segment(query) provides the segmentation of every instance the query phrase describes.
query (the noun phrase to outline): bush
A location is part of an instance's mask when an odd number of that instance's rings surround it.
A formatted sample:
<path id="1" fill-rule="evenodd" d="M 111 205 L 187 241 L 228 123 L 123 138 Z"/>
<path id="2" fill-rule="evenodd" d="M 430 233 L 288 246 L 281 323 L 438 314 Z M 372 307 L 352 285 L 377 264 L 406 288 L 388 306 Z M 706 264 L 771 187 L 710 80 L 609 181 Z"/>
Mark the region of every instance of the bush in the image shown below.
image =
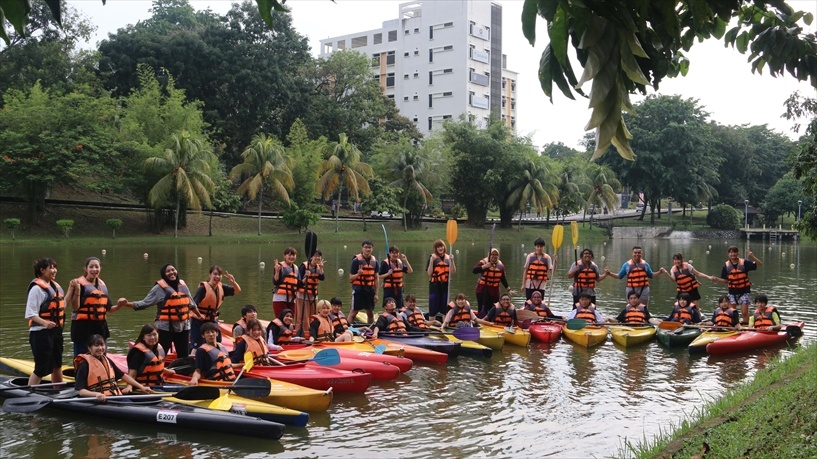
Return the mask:
<path id="1" fill-rule="evenodd" d="M 121 227 L 123 223 L 121 219 L 118 219 L 114 218 L 112 219 L 108 219 L 106 220 L 106 224 L 112 231 L 112 238 L 115 238 L 115 233 L 117 229 Z"/>
<path id="2" fill-rule="evenodd" d="M 15 231 L 21 224 L 21 220 L 17 218 L 8 218 L 4 220 L 4 223 L 7 228 L 11 230 L 12 240 L 16 239 L 15 238 Z"/>
<path id="3" fill-rule="evenodd" d="M 741 213 L 733 207 L 726 204 L 719 204 L 710 210 L 707 216 L 707 224 L 714 229 L 733 230 L 737 230 L 741 228 Z"/>
<path id="4" fill-rule="evenodd" d="M 321 208 L 315 205 L 308 205 L 303 209 L 300 208 L 292 201 L 290 208 L 284 212 L 283 217 L 282 215 L 283 223 L 288 227 L 294 229 L 298 229 L 299 235 L 302 229 L 306 229 L 319 221 L 321 217 L 319 212 Z"/>
<path id="5" fill-rule="evenodd" d="M 68 238 L 70 232 L 73 228 L 74 222 L 74 220 L 66 219 L 61 219 L 56 222 L 57 226 L 61 228 L 65 237 Z"/>

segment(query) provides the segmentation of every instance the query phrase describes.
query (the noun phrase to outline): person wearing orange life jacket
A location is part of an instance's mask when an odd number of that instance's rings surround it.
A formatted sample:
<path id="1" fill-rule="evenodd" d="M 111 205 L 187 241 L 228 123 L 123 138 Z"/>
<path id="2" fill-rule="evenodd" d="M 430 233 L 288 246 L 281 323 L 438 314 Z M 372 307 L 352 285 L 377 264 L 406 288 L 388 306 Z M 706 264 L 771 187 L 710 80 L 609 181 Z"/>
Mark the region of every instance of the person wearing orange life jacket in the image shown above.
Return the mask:
<path id="1" fill-rule="evenodd" d="M 449 326 L 454 327 L 472 326 L 476 325 L 478 318 L 471 308 L 464 293 L 458 293 L 456 299 L 449 304 L 450 308 L 444 319 L 440 328 L 442 330 Z"/>
<path id="2" fill-rule="evenodd" d="M 354 334 L 346 317 L 342 311 L 342 300 L 338 297 L 334 297 L 329 300 L 330 306 L 330 314 L 329 316 L 335 338 L 334 342 L 350 342 L 353 340 Z M 370 331 L 368 327 L 357 327 L 358 332 L 363 332 Z"/>
<path id="3" fill-rule="evenodd" d="M 309 318 L 313 315 L 317 313 L 316 305 L 319 285 L 321 281 L 325 280 L 324 265 L 325 261 L 320 250 L 316 249 L 314 253 L 305 261 L 299 266 L 299 277 L 303 280 L 296 296 L 296 308 L 294 311 L 294 318 L 298 336 L 303 336 L 303 332 L 309 328 Z"/>
<path id="4" fill-rule="evenodd" d="M 756 309 L 753 314 L 749 319 L 749 327 L 762 328 L 771 331 L 779 331 L 782 327 L 777 307 L 768 304 L 768 299 L 766 295 L 762 294 L 755 295 L 755 305 Z"/>
<path id="5" fill-rule="evenodd" d="M 43 378 L 50 373 L 52 382 L 62 382 L 63 329 L 65 314 L 64 292 L 60 285 L 56 282 L 57 264 L 53 258 L 41 258 L 36 260 L 33 267 L 35 277 L 28 286 L 28 293 L 24 318 L 29 319 L 29 341 L 34 358 L 35 366 L 27 384 L 32 385 L 40 384 Z"/>
<path id="6" fill-rule="evenodd" d="M 130 349 L 127 355 L 128 375 L 144 386 L 151 387 L 158 387 L 164 385 L 164 374 L 174 374 L 175 370 L 165 367 L 164 363 L 166 355 L 164 350 L 159 343 L 159 334 L 154 324 L 145 324 L 142 328 L 136 341 L 134 346 Z"/>
<path id="7" fill-rule="evenodd" d="M 579 301 L 573 306 L 575 307 L 568 315 L 565 319 L 569 321 L 573 319 L 583 319 L 589 323 L 595 323 L 599 324 L 605 322 L 605 318 L 598 311 L 595 304 L 591 302 L 591 295 L 585 292 L 584 292 L 579 295 Z"/>
<path id="8" fill-rule="evenodd" d="M 553 275 L 554 262 L 549 255 L 544 252 L 545 242 L 542 238 L 537 238 L 534 242 L 535 251 L 527 255 L 523 270 L 524 275 L 521 290 L 525 292 L 526 300 L 530 300 L 532 293 L 537 291 L 543 295 L 549 279 Z"/>
<path id="9" fill-rule="evenodd" d="M 610 272 L 607 267 L 604 272 L 617 279 L 626 279 L 625 296 L 629 299 L 630 292 L 636 292 L 640 300 L 640 303 L 645 305 L 645 309 L 649 304 L 650 294 L 649 279 L 653 278 L 654 274 L 649 264 L 642 258 L 643 254 L 643 249 L 639 246 L 634 246 L 632 250 L 632 258 L 623 264 L 618 274 Z M 662 274 L 667 271 L 662 267 L 657 274 Z"/>
<path id="10" fill-rule="evenodd" d="M 449 300 L 448 295 L 449 280 L 451 275 L 456 274 L 456 267 L 453 254 L 447 254 L 445 243 L 441 240 L 436 240 L 433 246 L 433 252 L 427 262 L 426 269 L 429 279 L 429 319 L 436 319 L 438 315 L 443 316 L 448 312 L 448 304 Z"/>
<path id="11" fill-rule="evenodd" d="M 273 281 L 274 287 L 272 304 L 274 313 L 276 317 L 285 309 L 296 310 L 296 305 L 297 293 L 302 284 L 299 275 L 299 269 L 295 263 L 297 254 L 296 248 L 288 247 L 284 251 L 284 260 L 280 262 L 276 259 L 274 261 L 274 268 Z"/>
<path id="12" fill-rule="evenodd" d="M 718 298 L 718 307 L 714 312 L 710 322 L 705 322 L 705 324 L 712 325 L 717 327 L 736 328 L 740 329 L 740 316 L 738 311 L 730 303 L 728 296 L 722 296 Z"/>
<path id="13" fill-rule="evenodd" d="M 625 307 L 615 319 L 616 320 L 608 320 L 608 322 L 629 324 L 644 324 L 649 323 L 651 316 L 645 305 L 641 301 L 637 292 L 633 291 L 628 296 L 628 303 Z"/>
<path id="14" fill-rule="evenodd" d="M 80 397 L 94 397 L 100 402 L 105 402 L 107 396 L 118 395 L 129 392 L 131 387 L 146 393 L 153 393 L 152 389 L 143 385 L 129 375 L 121 371 L 106 355 L 106 346 L 104 338 L 99 335 L 92 335 L 87 344 L 89 353 L 76 356 L 74 360 L 75 372 L 75 389 Z M 124 390 L 120 390 L 117 383 L 120 379 L 129 385 Z"/>
<path id="15" fill-rule="evenodd" d="M 404 323 L 397 311 L 396 300 L 387 297 L 385 307 L 384 305 L 385 311 L 378 318 L 372 330 L 372 339 L 377 339 L 380 332 L 390 335 L 404 335 L 407 331 Z"/>
<path id="16" fill-rule="evenodd" d="M 218 327 L 215 323 L 209 322 L 205 322 L 201 328 L 201 332 L 204 338 L 205 343 L 201 345 L 195 355 L 195 370 L 190 381 L 190 386 L 196 386 L 201 378 L 219 381 L 233 381 L 236 377 L 232 368 L 232 362 L 224 346 L 216 341 Z"/>
<path id="17" fill-rule="evenodd" d="M 349 274 L 349 279 L 352 284 L 352 303 L 350 312 L 348 316 L 350 320 L 355 321 L 358 311 L 366 311 L 367 315 L 367 323 L 372 323 L 374 319 L 373 313 L 375 304 L 378 298 L 379 282 L 377 272 L 378 263 L 376 257 L 372 256 L 373 246 L 371 240 L 364 240 L 361 245 L 361 253 L 357 254 L 352 260 Z"/>
<path id="18" fill-rule="evenodd" d="M 107 287 L 99 276 L 101 271 L 100 260 L 96 257 L 90 257 L 85 261 L 84 270 L 84 275 L 70 281 L 65 297 L 66 305 L 70 305 L 73 311 L 71 317 L 71 329 L 70 333 L 73 344 L 74 357 L 87 352 L 87 341 L 93 334 L 98 334 L 107 340 L 110 334 L 106 317 L 108 312 L 113 312 L 119 309 L 119 304 L 112 305 L 108 293 Z"/>
<path id="19" fill-rule="evenodd" d="M 693 267 L 691 263 L 684 261 L 683 254 L 677 253 L 673 255 L 673 267 L 668 271 L 664 270 L 668 277 L 676 283 L 677 299 L 684 293 L 689 294 L 692 306 L 698 308 L 698 302 L 701 298 L 698 288 L 700 284 L 697 279 L 697 277 L 705 278 L 711 281 L 713 277 L 698 271 Z"/>
<path id="20" fill-rule="evenodd" d="M 158 306 L 154 322 L 159 332 L 159 341 L 165 351 L 170 352 L 172 346 L 179 358 L 189 356 L 189 316 L 196 313 L 196 305 L 185 282 L 180 278 L 176 269 L 172 264 L 165 264 L 160 270 L 161 277 L 142 301 L 130 302 L 125 297 L 118 300 L 119 307 L 126 306 L 138 310 L 143 310 L 154 305 Z"/>
<path id="21" fill-rule="evenodd" d="M 312 316 L 310 323 L 309 338 L 309 342 L 319 342 L 334 341 L 336 337 L 334 331 L 330 317 L 330 311 L 331 307 L 328 301 L 324 300 L 320 300 L 317 305 L 318 314 Z"/>
<path id="22" fill-rule="evenodd" d="M 596 283 L 601 281 L 610 275 L 609 270 L 605 271 L 601 276 L 599 268 L 593 261 L 594 257 L 593 251 L 586 248 L 581 253 L 581 259 L 572 264 L 567 273 L 567 277 L 574 280 L 572 292 L 574 308 L 579 301 L 581 292 L 590 295 L 591 303 L 596 303 Z"/>
<path id="23" fill-rule="evenodd" d="M 426 321 L 422 310 L 416 306 L 416 296 L 412 294 L 407 294 L 405 297 L 405 310 L 400 314 L 402 319 L 405 324 L 407 331 L 424 332 L 429 331 L 431 326 L 438 326 L 442 323 L 429 316 L 430 321 Z"/>
<path id="24" fill-rule="evenodd" d="M 277 350 L 284 344 L 299 342 L 303 339 L 296 336 L 296 329 L 294 325 L 294 315 L 291 310 L 285 309 L 277 318 L 271 321 L 266 331 L 266 341 L 267 345 L 270 349 Z M 246 323 L 245 330 L 249 329 L 250 322 Z M 245 334 L 249 334 L 246 330 Z"/>
<path id="25" fill-rule="evenodd" d="M 666 321 L 677 322 L 685 324 L 695 324 L 700 323 L 702 319 L 698 308 L 693 305 L 690 293 L 681 293 L 670 314 L 663 320 Z"/>
<path id="26" fill-rule="evenodd" d="M 222 268 L 218 265 L 212 265 L 209 271 L 209 279 L 205 282 L 201 282 L 193 297 L 194 302 L 198 305 L 198 315 L 191 316 L 190 325 L 190 329 L 191 349 L 196 349 L 203 341 L 200 332 L 201 325 L 205 322 L 218 322 L 219 310 L 225 298 L 241 292 L 241 288 L 235 279 L 234 276 L 227 272 L 223 272 Z M 222 284 L 222 277 L 226 277 L 231 285 L 226 285 Z M 217 337 L 217 342 L 221 342 L 222 337 L 220 331 Z"/>
<path id="27" fill-rule="evenodd" d="M 747 249 L 747 259 L 739 258 L 739 250 L 737 246 L 732 245 L 727 248 L 729 258 L 725 263 L 721 272 L 720 278 L 712 277 L 713 282 L 718 282 L 727 284 L 728 292 L 727 296 L 730 302 L 734 307 L 741 306 L 741 314 L 744 321 L 749 318 L 749 310 L 751 287 L 751 283 L 748 276 L 749 272 L 755 270 L 763 264 L 751 251 Z"/>
<path id="28" fill-rule="evenodd" d="M 503 263 L 499 259 L 499 251 L 495 248 L 491 248 L 488 258 L 484 258 L 477 263 L 472 270 L 474 274 L 480 274 L 476 289 L 476 295 L 479 308 L 478 317 L 484 317 L 493 305 L 499 301 L 500 293 L 500 284 L 504 286 L 509 294 L 515 294 L 516 292 L 510 288 L 505 275 L 505 268 Z"/>
<path id="29" fill-rule="evenodd" d="M 477 322 L 481 324 L 490 325 L 515 326 L 517 319 L 516 312 L 511 302 L 511 297 L 507 294 L 500 295 L 499 303 L 494 305 L 487 314 L 484 319 L 478 319 Z"/>
<path id="30" fill-rule="evenodd" d="M 382 306 L 385 306 L 385 298 L 390 297 L 394 299 L 397 305 L 398 311 L 402 311 L 404 307 L 403 293 L 404 275 L 413 273 L 413 269 L 410 264 L 405 254 L 400 252 L 400 249 L 396 246 L 392 246 L 389 250 L 389 255 L 388 260 L 382 260 L 378 278 L 382 281 L 384 302 Z"/>
<path id="31" fill-rule="evenodd" d="M 241 312 L 242 318 L 233 324 L 232 337 L 236 337 L 244 335 L 246 332 L 247 322 L 250 320 L 254 320 L 258 318 L 257 310 L 255 306 L 251 304 L 247 304 L 241 308 Z"/>
<path id="32" fill-rule="evenodd" d="M 247 333 L 240 337 L 236 338 L 234 350 L 229 354 L 231 361 L 239 362 L 243 362 L 245 353 L 251 352 L 253 356 L 253 361 L 255 365 L 272 365 L 273 363 L 269 356 L 269 349 L 265 337 L 265 331 L 259 320 L 253 320 L 247 323 Z"/>
<path id="33" fill-rule="evenodd" d="M 542 292 L 534 291 L 531 296 L 530 300 L 526 301 L 524 309 L 530 311 L 537 313 L 539 317 L 547 319 L 559 319 L 564 320 L 564 317 L 555 315 L 551 310 L 543 301 Z"/>

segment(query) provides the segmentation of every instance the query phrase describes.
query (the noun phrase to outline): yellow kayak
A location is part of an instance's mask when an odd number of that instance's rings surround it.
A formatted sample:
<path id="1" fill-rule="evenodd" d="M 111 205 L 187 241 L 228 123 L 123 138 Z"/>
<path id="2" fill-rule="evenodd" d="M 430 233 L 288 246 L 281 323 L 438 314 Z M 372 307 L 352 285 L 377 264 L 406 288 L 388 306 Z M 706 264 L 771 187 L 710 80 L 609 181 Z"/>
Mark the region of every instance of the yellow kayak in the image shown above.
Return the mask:
<path id="1" fill-rule="evenodd" d="M 482 325 L 483 327 L 500 333 L 504 333 L 504 341 L 509 344 L 523 347 L 527 347 L 531 341 L 531 335 L 529 331 L 516 327 L 505 327 L 498 325 Z M 512 333 L 507 329 L 509 328 L 515 331 Z"/>
<path id="2" fill-rule="evenodd" d="M 504 338 L 505 332 L 503 331 L 498 332 L 494 330 L 486 328 L 479 328 L 480 334 L 478 343 L 493 350 L 501 350 L 504 344 L 505 340 Z M 446 332 L 453 332 L 454 328 L 448 328 Z"/>
<path id="3" fill-rule="evenodd" d="M 469 355 L 489 358 L 492 356 L 493 350 L 489 347 L 483 345 L 477 342 L 468 340 L 461 340 L 450 334 L 431 334 L 427 337 L 435 339 L 446 340 L 455 343 L 460 343 L 461 345 L 460 351 L 461 355 Z"/>
<path id="4" fill-rule="evenodd" d="M 731 330 L 724 330 L 712 329 L 710 330 L 706 330 L 702 333 L 689 344 L 688 350 L 691 354 L 698 353 L 705 353 L 707 345 L 717 340 L 731 336 L 736 335 L 739 331 Z"/>
<path id="5" fill-rule="evenodd" d="M 608 331 L 605 326 L 589 325 L 579 330 L 569 330 L 565 324 L 562 329 L 563 335 L 566 339 L 580 345 L 588 348 L 602 343 L 606 340 Z"/>
<path id="6" fill-rule="evenodd" d="M 656 329 L 652 326 L 620 326 L 610 326 L 610 333 L 613 341 L 625 347 L 629 347 L 650 341 L 656 335 Z"/>

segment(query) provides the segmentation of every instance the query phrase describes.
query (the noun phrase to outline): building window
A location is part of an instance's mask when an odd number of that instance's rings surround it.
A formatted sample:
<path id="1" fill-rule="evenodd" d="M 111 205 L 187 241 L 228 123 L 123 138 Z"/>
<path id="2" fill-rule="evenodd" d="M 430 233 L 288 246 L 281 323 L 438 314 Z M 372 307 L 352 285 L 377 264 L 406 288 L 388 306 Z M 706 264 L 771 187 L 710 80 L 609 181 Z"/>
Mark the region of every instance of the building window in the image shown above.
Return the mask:
<path id="1" fill-rule="evenodd" d="M 410 30 L 409 29 L 405 29 L 405 32 L 404 30 L 405 35 L 409 35 L 410 34 Z"/>
<path id="2" fill-rule="evenodd" d="M 380 54 L 376 54 L 372 56 L 372 62 L 371 66 L 373 67 L 377 67 L 380 66 Z"/>
<path id="3" fill-rule="evenodd" d="M 453 96 L 453 92 L 443 92 L 442 95 L 442 97 L 451 97 Z"/>
<path id="4" fill-rule="evenodd" d="M 444 52 L 445 51 L 453 50 L 453 45 L 448 45 L 443 48 Z"/>
<path id="5" fill-rule="evenodd" d="M 419 30 L 419 28 L 415 28 L 414 31 L 415 34 L 419 33 L 420 28 Z"/>
<path id="6" fill-rule="evenodd" d="M 373 35 L 373 44 L 381 44 L 382 42 L 382 33 L 377 33 Z"/>
<path id="7" fill-rule="evenodd" d="M 429 63 L 433 63 L 433 49 L 429 49 Z"/>
<path id="8" fill-rule="evenodd" d="M 394 65 L 395 63 L 395 51 L 389 51 L 387 54 L 386 60 L 386 64 L 389 65 Z"/>
<path id="9" fill-rule="evenodd" d="M 434 28 L 433 26 L 429 26 L 429 39 L 432 40 L 434 35 Z"/>
<path id="10" fill-rule="evenodd" d="M 393 100 L 394 100 L 395 97 L 392 93 L 391 95 L 387 95 L 387 98 Z"/>
<path id="11" fill-rule="evenodd" d="M 419 78 L 419 73 L 417 72 L 416 71 L 413 75 L 414 78 Z"/>
<path id="12" fill-rule="evenodd" d="M 346 49 L 346 41 L 344 40 L 339 40 L 337 44 L 337 48 L 338 50 L 342 50 Z"/>
<path id="13" fill-rule="evenodd" d="M 449 69 L 444 69 L 443 72 L 445 74 L 449 74 L 453 73 L 453 69 L 451 68 L 447 68 Z"/>
<path id="14" fill-rule="evenodd" d="M 453 27 L 454 25 L 454 23 L 452 22 L 447 22 L 443 24 L 443 27 L 446 28 Z"/>
<path id="15" fill-rule="evenodd" d="M 431 71 L 429 71 L 428 76 L 428 83 L 429 85 L 433 85 L 433 72 Z"/>
<path id="16" fill-rule="evenodd" d="M 361 36 L 352 38 L 351 42 L 351 46 L 353 49 L 367 46 L 368 44 L 368 36 L 363 35 L 365 36 Z"/>
<path id="17" fill-rule="evenodd" d="M 418 117 L 416 116 L 413 117 L 413 122 L 416 123 L 418 122 Z"/>
<path id="18" fill-rule="evenodd" d="M 409 79 L 409 75 L 408 74 L 404 74 L 404 79 L 407 79 L 405 80 Z"/>
<path id="19" fill-rule="evenodd" d="M 404 96 L 403 100 L 406 101 L 410 100 L 409 99 L 409 96 Z"/>
<path id="20" fill-rule="evenodd" d="M 419 56 L 419 50 L 415 50 L 414 53 L 415 56 Z"/>
<path id="21" fill-rule="evenodd" d="M 410 53 L 409 52 L 405 52 L 404 55 L 404 57 L 409 57 Z"/>
<path id="22" fill-rule="evenodd" d="M 433 107 L 432 96 L 432 94 L 429 94 L 428 97 L 428 107 L 431 108 Z"/>
<path id="23" fill-rule="evenodd" d="M 397 31 L 395 30 L 391 30 L 393 31 L 388 31 L 388 42 L 393 42 L 397 41 Z"/>
<path id="24" fill-rule="evenodd" d="M 415 101 L 418 101 L 419 99 L 419 97 L 416 93 L 413 97 L 414 102 Z"/>
<path id="25" fill-rule="evenodd" d="M 432 124 L 433 122 L 432 117 L 428 117 L 428 130 L 431 131 L 432 129 Z"/>
<path id="26" fill-rule="evenodd" d="M 389 88 L 394 87 L 395 83 L 395 74 L 393 73 L 388 73 L 386 77 L 386 87 Z"/>

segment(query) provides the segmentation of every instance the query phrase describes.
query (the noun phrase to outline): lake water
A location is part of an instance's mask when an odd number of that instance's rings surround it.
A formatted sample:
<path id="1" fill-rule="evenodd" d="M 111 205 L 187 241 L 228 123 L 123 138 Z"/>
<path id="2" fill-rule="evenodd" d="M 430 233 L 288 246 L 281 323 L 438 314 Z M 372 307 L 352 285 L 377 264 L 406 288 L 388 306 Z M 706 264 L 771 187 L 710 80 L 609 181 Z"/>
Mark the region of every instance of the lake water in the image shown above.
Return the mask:
<path id="1" fill-rule="evenodd" d="M 625 350 L 609 341 L 590 350 L 562 341 L 552 345 L 533 344 L 527 350 L 509 345 L 488 360 L 462 357 L 444 366 L 420 364 L 394 381 L 374 384 L 365 395 L 337 394 L 327 414 L 313 414 L 306 429 L 288 428 L 280 442 L 155 428 L 41 411 L 35 414 L 0 413 L 0 457 L 267 457 L 452 457 L 497 456 L 608 457 L 626 444 L 655 435 L 701 407 L 702 403 L 751 378 L 774 354 L 791 352 L 784 348 L 727 357 L 690 356 L 685 350 L 667 350 L 655 342 Z M 117 241 L 115 245 L 94 247 L 65 244 L 47 249 L 0 245 L 0 356 L 31 359 L 24 317 L 25 289 L 32 276 L 32 262 L 43 255 L 55 258 L 60 266 L 57 279 L 66 289 L 70 278 L 80 275 L 86 256 L 102 258 L 102 275 L 114 298 L 142 299 L 156 281 L 162 264 L 173 263 L 190 286 L 207 279 L 208 266 L 217 262 L 235 276 L 244 292 L 224 302 L 221 318 L 232 322 L 238 318 L 241 305 L 255 303 L 263 319 L 271 319 L 272 260 L 282 257 L 284 246 L 275 243 L 145 246 Z M 801 343 L 815 341 L 817 317 L 817 245 L 811 242 L 774 244 L 752 240 L 751 247 L 764 265 L 752 274 L 753 292 L 766 293 L 780 308 L 785 321 L 804 320 L 807 324 Z M 745 251 L 746 241 L 682 239 L 609 241 L 593 248 L 597 263 L 617 272 L 635 244 L 642 245 L 653 270 L 671 266 L 672 254 L 680 251 L 703 273 L 719 275 L 728 244 L 737 243 Z M 327 279 L 321 286 L 322 297 L 341 296 L 347 312 L 351 295 L 347 276 L 351 259 L 359 250 L 359 244 L 320 244 L 326 260 Z M 145 311 L 122 310 L 109 316 L 111 352 L 126 353 L 127 344 L 154 315 L 153 308 Z M 463 291 L 473 301 L 477 276 L 470 271 L 487 250 L 487 243 L 462 242 L 454 246 L 458 269 L 451 292 Z M 389 241 L 402 246 L 416 272 L 406 276 L 406 292 L 418 294 L 420 308 L 427 309 L 427 276 L 423 273 L 432 244 L 400 244 L 398 233 Z M 565 271 L 574 258 L 569 239 L 560 251 L 552 297 L 553 310 L 567 313 L 571 297 Z M 532 249 L 532 241 L 499 244 L 512 288 L 519 288 L 524 254 Z M 624 282 L 610 278 L 600 283 L 598 306 L 605 316 L 616 315 L 624 304 Z M 674 296 L 674 285 L 665 276 L 652 282 L 651 312 L 659 316 L 669 313 Z M 710 315 L 725 286 L 703 281 L 702 311 Z M 375 256 L 383 258 L 383 240 L 375 240 Z"/>

